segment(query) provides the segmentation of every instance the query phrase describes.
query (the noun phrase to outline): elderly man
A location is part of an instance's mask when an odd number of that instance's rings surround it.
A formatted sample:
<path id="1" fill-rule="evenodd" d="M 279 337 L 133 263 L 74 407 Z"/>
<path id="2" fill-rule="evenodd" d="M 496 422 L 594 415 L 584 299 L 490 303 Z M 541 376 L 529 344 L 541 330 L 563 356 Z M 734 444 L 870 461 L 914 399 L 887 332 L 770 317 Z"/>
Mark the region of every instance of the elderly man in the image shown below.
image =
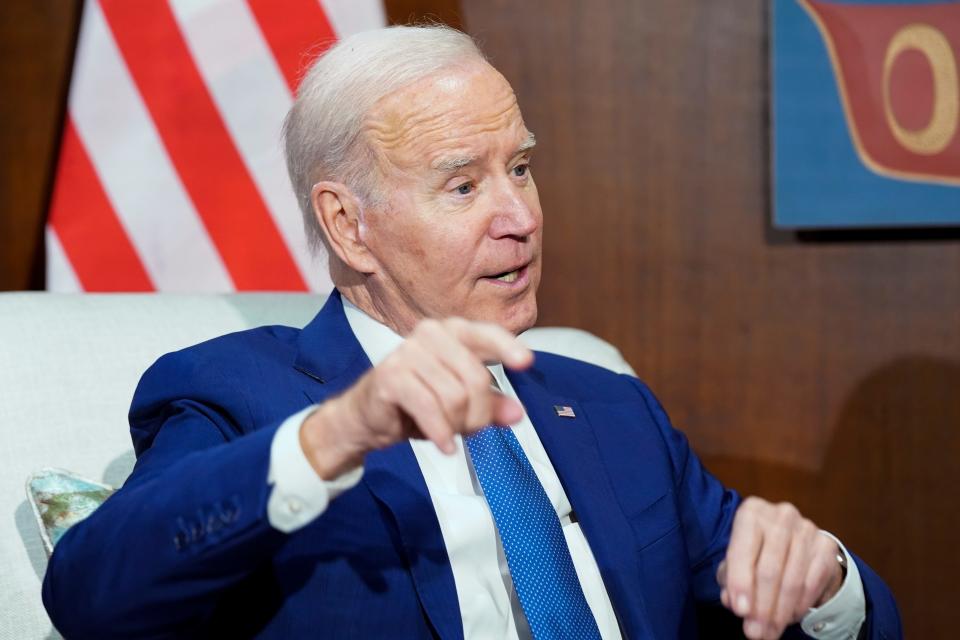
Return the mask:
<path id="1" fill-rule="evenodd" d="M 362 33 L 338 44 L 315 63 L 304 81 L 286 127 L 288 165 L 312 240 L 326 248 L 336 290 L 306 329 L 271 327 L 230 335 L 163 357 L 144 375 L 133 402 L 130 425 L 139 461 L 128 483 L 97 512 L 64 536 L 50 561 L 43 597 L 56 625 L 67 637 L 124 637 L 669 638 L 716 637 L 719 631 L 698 627 L 698 614 L 724 606 L 741 618 L 745 636 L 766 639 L 806 631 L 817 638 L 894 637 L 900 634 L 895 604 L 879 577 L 791 507 L 738 497 L 708 474 L 642 382 L 584 363 L 527 349 L 514 337 L 536 322 L 543 217 L 529 163 L 536 139 L 525 126 L 512 89 L 465 35 L 451 29 L 405 27 Z"/>

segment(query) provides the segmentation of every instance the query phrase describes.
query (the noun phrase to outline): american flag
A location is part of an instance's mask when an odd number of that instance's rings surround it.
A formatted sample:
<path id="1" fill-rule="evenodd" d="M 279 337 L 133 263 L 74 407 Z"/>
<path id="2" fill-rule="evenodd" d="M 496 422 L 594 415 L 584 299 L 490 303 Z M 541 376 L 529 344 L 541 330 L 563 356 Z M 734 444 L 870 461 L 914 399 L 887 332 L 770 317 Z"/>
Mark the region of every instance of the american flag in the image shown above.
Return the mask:
<path id="1" fill-rule="evenodd" d="M 299 211 L 288 180 L 280 142 L 281 123 L 291 104 L 297 82 L 307 63 L 339 37 L 386 24 L 380 0 L 88 0 L 84 7 L 46 236 L 48 289 L 58 291 L 137 291 L 330 290 L 325 264 L 310 258 Z"/>
<path id="2" fill-rule="evenodd" d="M 571 406 L 561 405 L 554 405 L 554 411 L 558 417 L 575 418 L 575 412 Z"/>

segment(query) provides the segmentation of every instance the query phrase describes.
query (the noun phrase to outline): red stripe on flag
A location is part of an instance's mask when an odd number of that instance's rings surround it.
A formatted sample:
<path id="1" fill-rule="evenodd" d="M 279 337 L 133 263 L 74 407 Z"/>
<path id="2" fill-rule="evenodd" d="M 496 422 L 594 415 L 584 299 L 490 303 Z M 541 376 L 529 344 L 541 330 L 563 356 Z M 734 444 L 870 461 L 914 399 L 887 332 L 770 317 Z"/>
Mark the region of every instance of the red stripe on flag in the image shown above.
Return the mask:
<path id="1" fill-rule="evenodd" d="M 72 122 L 68 119 L 64 131 L 49 219 L 49 223 L 56 233 L 83 289 L 87 291 L 153 291 L 154 287 L 125 231 L 121 225 Z"/>
<path id="2" fill-rule="evenodd" d="M 156 125 L 177 172 L 218 250 L 238 290 L 306 290 L 306 286 L 270 214 L 226 128 L 192 57 L 174 16 L 165 0 L 99 0 L 105 17 L 138 89 Z"/>
<path id="3" fill-rule="evenodd" d="M 335 42 L 336 35 L 325 13 L 318 0 L 287 0 L 281 3 L 274 0 L 247 0 L 250 7 L 292 93 L 295 93 L 302 73 L 312 61 Z"/>

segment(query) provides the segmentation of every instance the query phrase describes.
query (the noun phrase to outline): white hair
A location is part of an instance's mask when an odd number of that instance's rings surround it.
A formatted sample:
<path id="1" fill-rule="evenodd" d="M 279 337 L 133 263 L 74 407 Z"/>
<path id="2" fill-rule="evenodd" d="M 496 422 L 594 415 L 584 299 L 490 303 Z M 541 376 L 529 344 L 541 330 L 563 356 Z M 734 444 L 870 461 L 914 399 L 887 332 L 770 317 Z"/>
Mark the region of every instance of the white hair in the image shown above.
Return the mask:
<path id="1" fill-rule="evenodd" d="M 365 118 L 378 101 L 400 89 L 448 67 L 486 59 L 471 37 L 455 29 L 442 25 L 396 26 L 357 33 L 337 43 L 315 61 L 305 75 L 284 125 L 285 152 L 289 175 L 300 207 L 311 248 L 316 249 L 326 241 L 312 209 L 311 196 L 313 185 L 322 180 L 333 180 L 347 185 L 366 205 L 379 198 L 371 152 L 361 134 Z"/>

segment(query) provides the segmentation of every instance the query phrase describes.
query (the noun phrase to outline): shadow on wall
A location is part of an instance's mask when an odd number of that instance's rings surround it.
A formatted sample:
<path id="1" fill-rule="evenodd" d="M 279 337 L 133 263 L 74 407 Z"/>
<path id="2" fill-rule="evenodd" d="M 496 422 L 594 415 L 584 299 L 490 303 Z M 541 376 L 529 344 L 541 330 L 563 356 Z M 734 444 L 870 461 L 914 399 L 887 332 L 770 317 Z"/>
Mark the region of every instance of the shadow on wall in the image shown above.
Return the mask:
<path id="1" fill-rule="evenodd" d="M 745 494 L 756 494 L 772 500 L 790 500 L 821 526 L 833 532 L 881 574 L 893 590 L 901 610 L 906 638 L 955 638 L 954 607 L 960 596 L 960 554 L 956 542 L 960 531 L 960 363 L 924 356 L 910 356 L 891 361 L 860 382 L 843 405 L 821 469 L 815 474 L 752 460 L 727 457 L 706 457 L 705 462 L 716 475 Z"/>

